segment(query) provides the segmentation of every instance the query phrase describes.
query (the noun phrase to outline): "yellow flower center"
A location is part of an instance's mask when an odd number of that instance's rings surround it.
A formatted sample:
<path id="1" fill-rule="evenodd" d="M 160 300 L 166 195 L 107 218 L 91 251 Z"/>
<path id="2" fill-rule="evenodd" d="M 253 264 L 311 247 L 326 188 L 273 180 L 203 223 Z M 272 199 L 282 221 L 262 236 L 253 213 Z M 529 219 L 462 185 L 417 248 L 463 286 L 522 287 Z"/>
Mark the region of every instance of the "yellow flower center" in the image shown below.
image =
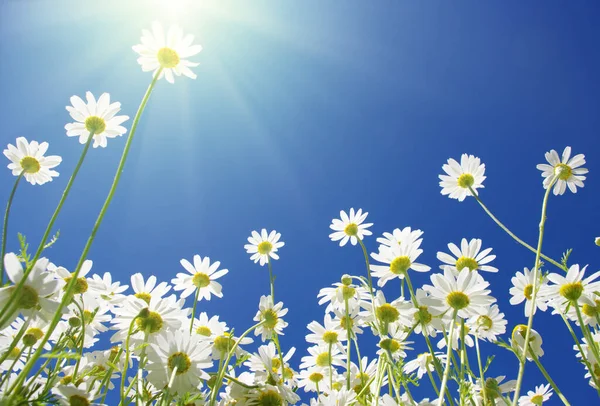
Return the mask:
<path id="1" fill-rule="evenodd" d="M 381 306 L 377 307 L 376 311 L 376 315 L 378 319 L 385 323 L 391 323 L 397 321 L 399 316 L 399 311 L 393 306 L 388 303 L 386 303 Z"/>
<path id="2" fill-rule="evenodd" d="M 161 66 L 166 69 L 173 68 L 179 64 L 180 60 L 179 56 L 176 51 L 170 48 L 165 47 L 158 50 L 157 57 L 158 61 Z"/>
<path id="3" fill-rule="evenodd" d="M 489 316 L 485 315 L 482 315 L 478 317 L 477 322 L 478 326 L 479 326 L 486 331 L 491 329 L 493 325 L 493 321 L 492 320 Z"/>
<path id="4" fill-rule="evenodd" d="M 191 365 L 191 361 L 189 357 L 186 353 L 181 352 L 177 352 L 168 357 L 168 367 L 172 372 L 176 367 L 177 369 L 176 375 L 179 375 L 185 373 L 190 369 Z"/>
<path id="5" fill-rule="evenodd" d="M 420 323 L 421 324 L 425 325 L 431 322 L 432 318 L 431 314 L 428 310 L 428 306 L 419 306 L 417 311 L 414 315 L 414 319 Z"/>
<path id="6" fill-rule="evenodd" d="M 466 308 L 470 303 L 470 299 L 465 293 L 456 291 L 449 293 L 446 299 L 448 305 L 456 310 L 460 310 Z"/>
<path id="7" fill-rule="evenodd" d="M 85 121 L 85 127 L 87 131 L 96 135 L 101 134 L 105 131 L 106 127 L 106 123 L 104 119 L 100 117 L 96 116 L 89 116 Z"/>
<path id="8" fill-rule="evenodd" d="M 28 285 L 24 285 L 21 290 L 20 297 L 16 300 L 18 300 L 19 308 L 26 309 L 31 309 L 39 305 L 39 296 L 36 290 Z"/>
<path id="9" fill-rule="evenodd" d="M 257 249 L 260 255 L 266 255 L 270 253 L 273 247 L 272 243 L 268 241 L 262 241 L 262 242 L 258 244 Z"/>
<path id="10" fill-rule="evenodd" d="M 145 317 L 140 317 L 136 319 L 136 324 L 139 330 L 151 334 L 159 332 L 162 328 L 163 324 L 163 320 L 161 316 L 157 313 L 150 310 Z"/>
<path id="11" fill-rule="evenodd" d="M 316 357 L 316 365 L 320 367 L 324 367 L 329 366 L 331 362 L 331 358 L 329 354 L 329 352 L 323 352 Z"/>
<path id="12" fill-rule="evenodd" d="M 82 396 L 78 395 L 73 395 L 69 397 L 69 405 L 72 406 L 89 406 L 90 404 L 89 400 L 86 398 Z"/>
<path id="13" fill-rule="evenodd" d="M 462 188 L 468 188 L 473 186 L 474 182 L 474 178 L 471 174 L 467 173 L 463 173 L 458 177 L 457 182 L 458 186 Z"/>
<path id="14" fill-rule="evenodd" d="M 396 352 L 397 351 L 401 348 L 400 344 L 397 340 L 388 338 L 387 338 L 380 341 L 379 346 L 381 348 L 388 352 L 388 350 L 392 353 Z"/>
<path id="15" fill-rule="evenodd" d="M 278 319 L 277 313 L 272 309 L 268 309 L 262 313 L 262 315 L 264 322 L 263 326 L 264 326 L 269 329 L 273 329 L 277 325 Z"/>
<path id="16" fill-rule="evenodd" d="M 234 346 L 235 342 L 231 337 L 231 336 L 227 334 L 228 335 L 223 335 L 216 337 L 214 342 L 214 346 L 216 350 L 222 353 L 228 352 Z"/>
<path id="17" fill-rule="evenodd" d="M 567 165 L 562 163 L 558 163 L 554 168 L 554 172 L 557 176 L 558 174 L 558 179 L 565 181 L 569 179 L 570 178 L 572 174 L 572 169 Z"/>
<path id="18" fill-rule="evenodd" d="M 262 392 L 258 396 L 255 404 L 259 406 L 281 406 L 283 402 L 281 395 L 277 391 L 273 390 L 267 390 Z"/>
<path id="19" fill-rule="evenodd" d="M 79 277 L 75 282 L 74 287 L 72 292 L 75 294 L 79 294 L 84 293 L 88 290 L 88 284 L 87 280 L 83 277 Z M 68 277 L 64 278 L 64 280 L 67 284 L 71 281 L 72 277 Z M 66 290 L 66 286 L 65 284 L 64 290 Z"/>
<path id="20" fill-rule="evenodd" d="M 575 282 L 573 283 L 567 283 L 560 287 L 559 293 L 565 298 L 570 301 L 575 302 L 578 300 L 583 292 L 583 286 L 581 282 Z"/>
<path id="21" fill-rule="evenodd" d="M 472 271 L 476 270 L 479 266 L 478 262 L 475 259 L 462 256 L 462 257 L 458 258 L 455 265 L 457 270 L 460 271 L 464 269 L 465 267 Z"/>
<path id="22" fill-rule="evenodd" d="M 206 274 L 201 272 L 197 272 L 193 277 L 192 282 L 195 286 L 199 288 L 203 288 L 209 285 L 211 281 L 210 282 L 210 277 Z"/>
<path id="23" fill-rule="evenodd" d="M 328 344 L 334 344 L 338 342 L 338 333 L 333 331 L 326 331 L 323 335 L 323 341 Z"/>
<path id="24" fill-rule="evenodd" d="M 212 333 L 209 327 L 205 326 L 201 326 L 197 328 L 196 333 L 200 335 L 210 337 Z"/>
<path id="25" fill-rule="evenodd" d="M 317 383 L 323 380 L 324 376 L 320 373 L 316 372 L 313 372 L 313 373 L 309 375 L 308 379 L 314 383 Z"/>
<path id="26" fill-rule="evenodd" d="M 151 299 L 151 295 L 148 293 L 143 292 L 139 292 L 139 293 L 134 294 L 135 297 L 145 301 L 148 305 L 149 304 Z"/>
<path id="27" fill-rule="evenodd" d="M 349 236 L 357 236 L 358 232 L 358 225 L 354 223 L 351 223 L 347 225 L 344 230 L 345 234 Z"/>
<path id="28" fill-rule="evenodd" d="M 530 398 L 530 402 L 535 405 L 541 406 L 542 405 L 544 400 L 542 395 L 536 394 Z"/>
<path id="29" fill-rule="evenodd" d="M 402 256 L 395 258 L 390 264 L 390 271 L 395 274 L 397 275 L 399 274 L 403 274 L 410 268 L 411 264 L 410 258 L 407 256 Z"/>
<path id="30" fill-rule="evenodd" d="M 44 334 L 42 330 L 38 328 L 31 328 L 27 330 L 22 339 L 25 346 L 32 346 L 40 339 L 44 336 Z"/>
<path id="31" fill-rule="evenodd" d="M 347 286 L 345 285 L 341 287 L 342 293 L 344 300 L 348 300 L 354 297 L 356 293 L 356 289 L 350 286 Z"/>
<path id="32" fill-rule="evenodd" d="M 349 316 L 344 316 L 340 318 L 340 325 L 344 330 L 353 328 L 354 323 L 353 319 Z"/>
<path id="33" fill-rule="evenodd" d="M 524 291 L 524 296 L 525 296 L 527 300 L 532 300 L 533 286 L 532 284 L 529 284 L 525 286 Z"/>
<path id="34" fill-rule="evenodd" d="M 36 158 L 29 156 L 25 156 L 27 157 L 22 158 L 20 162 L 20 165 L 23 170 L 27 173 L 36 173 L 40 170 L 41 166 L 39 162 Z"/>
<path id="35" fill-rule="evenodd" d="M 484 390 L 486 391 L 486 395 L 490 398 L 495 398 L 501 395 L 499 385 L 497 380 L 493 378 L 487 378 L 485 382 L 485 386 Z"/>
<path id="36" fill-rule="evenodd" d="M 582 307 L 582 311 L 585 315 L 589 317 L 594 318 L 600 313 L 600 301 L 596 300 L 595 301 L 596 305 L 589 305 L 591 304 L 584 303 Z"/>
<path id="37" fill-rule="evenodd" d="M 13 348 L 9 350 L 9 354 L 7 358 L 15 360 L 21 353 L 21 349 L 17 347 L 13 347 Z"/>

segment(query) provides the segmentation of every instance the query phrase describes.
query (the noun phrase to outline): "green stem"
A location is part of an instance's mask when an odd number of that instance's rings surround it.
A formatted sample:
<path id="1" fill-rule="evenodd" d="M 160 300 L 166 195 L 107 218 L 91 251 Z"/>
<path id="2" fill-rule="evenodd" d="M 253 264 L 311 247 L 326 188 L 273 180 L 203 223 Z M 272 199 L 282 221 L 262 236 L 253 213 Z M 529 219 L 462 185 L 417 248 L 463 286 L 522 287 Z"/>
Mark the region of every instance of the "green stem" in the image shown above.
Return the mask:
<path id="1" fill-rule="evenodd" d="M 349 319 L 350 321 L 348 298 L 344 298 L 345 304 L 345 312 L 347 332 L 347 368 L 346 366 L 347 372 L 347 390 L 350 390 L 351 384 L 350 376 L 351 364 L 351 329 Z"/>
<path id="2" fill-rule="evenodd" d="M 461 388 L 460 392 L 461 404 L 465 404 L 464 403 L 463 395 L 465 391 L 461 389 L 463 388 L 465 381 L 465 361 L 466 351 L 464 339 L 465 333 L 464 319 L 461 319 L 460 334 L 461 345 L 460 358 L 460 384 Z"/>
<path id="3" fill-rule="evenodd" d="M 576 301 L 574 304 L 576 309 L 576 312 L 580 327 L 586 340 L 588 345 L 592 349 L 592 354 L 596 359 L 596 363 L 600 362 L 600 354 L 598 353 L 598 349 L 596 344 L 586 324 L 584 323 L 579 305 Z"/>
<path id="4" fill-rule="evenodd" d="M 275 304 L 274 291 L 274 279 L 272 269 L 271 260 L 270 262 L 270 257 L 268 257 L 267 261 L 269 273 L 270 287 L 271 296 L 273 303 L 274 304 Z"/>
<path id="5" fill-rule="evenodd" d="M 487 400 L 487 396 L 485 388 L 485 384 L 484 371 L 482 365 L 480 351 L 479 345 L 478 336 L 479 335 L 475 334 L 475 344 L 477 357 L 478 365 L 480 376 L 484 405 L 488 404 Z"/>
<path id="6" fill-rule="evenodd" d="M 597 392 L 600 397 L 600 384 L 595 374 L 591 373 L 592 369 L 590 364 L 580 343 L 570 324 L 563 314 L 559 312 L 560 315 L 568 329 L 579 351 L 582 356 L 582 359 L 585 365 L 588 369 L 596 386 Z"/>
<path id="7" fill-rule="evenodd" d="M 535 263 L 533 273 L 533 281 L 532 304 L 528 320 L 523 348 L 523 353 L 520 358 L 520 363 L 518 375 L 512 405 L 517 406 L 519 396 L 524 375 L 524 372 L 527 359 L 527 348 L 529 344 L 534 315 L 536 307 L 536 302 L 538 291 L 539 273 L 540 261 L 546 217 L 547 205 L 551 189 L 557 179 L 557 175 L 554 175 L 544 195 L 539 226 L 538 246 L 537 244 Z"/>
<path id="8" fill-rule="evenodd" d="M 38 247 L 32 259 L 26 268 L 20 282 L 16 284 L 16 285 L 7 304 L 0 310 L 0 314 L 6 314 L 7 305 L 18 297 L 27 279 L 44 248 L 56 220 L 65 202 L 77 176 L 91 144 L 94 134 L 91 132 L 81 154 L 78 162 L 68 182 L 56 208 L 48 224 Z M 4 325 L 5 321 L 3 317 L 0 325 Z"/>
<path id="9" fill-rule="evenodd" d="M 126 380 L 127 370 L 129 366 L 130 350 L 130 338 L 132 334 L 134 325 L 136 320 L 137 320 L 138 316 L 137 316 L 132 319 L 129 327 L 128 332 L 126 339 L 125 346 L 125 359 L 121 378 L 120 391 L 120 396 L 121 402 L 124 398 L 125 394 L 125 384 Z"/>
<path id="10" fill-rule="evenodd" d="M 217 378 L 211 391 L 210 401 L 209 406 L 214 406 L 216 399 L 216 397 L 222 385 L 223 377 L 225 374 L 230 360 L 238 346 L 241 341 L 251 332 L 263 324 L 264 320 L 247 329 L 238 339 L 237 339 L 232 348 L 228 351 L 226 359 L 223 363 L 222 368 L 219 368 L 219 372 Z"/>
<path id="11" fill-rule="evenodd" d="M 193 325 L 198 299 L 200 288 L 197 288 L 196 291 L 194 299 L 190 324 L 190 334 L 191 334 L 193 329 Z"/>
<path id="12" fill-rule="evenodd" d="M 437 388 L 437 384 L 434 379 L 433 376 L 429 370 L 429 368 L 426 368 L 427 374 L 437 396 L 439 397 L 439 389 Z"/>
<path id="13" fill-rule="evenodd" d="M 368 284 L 371 296 L 373 297 L 374 296 L 373 289 L 370 267 L 368 254 L 365 246 L 361 239 L 357 237 L 359 243 L 362 249 L 365 260 L 367 271 L 368 280 Z"/>
<path id="14" fill-rule="evenodd" d="M 43 347 L 50 337 L 61 318 L 61 311 L 70 299 L 70 295 L 74 287 L 82 265 L 86 259 L 97 232 L 101 224 L 114 195 L 122 175 L 124 166 L 135 134 L 137 129 L 138 123 L 160 74 L 160 68 L 148 88 L 144 96 L 133 121 L 132 127 L 124 148 L 113 182 L 103 205 L 84 248 L 72 277 L 68 284 L 62 301 L 50 325 L 46 334 L 42 339 L 37 350 L 24 367 L 16 382 L 20 386 L 43 351 Z M 26 280 L 25 274 L 22 281 Z M 89 140 L 87 145 L 89 148 Z"/>
<path id="15" fill-rule="evenodd" d="M 281 366 L 282 382 L 285 382 L 285 366 L 283 356 L 283 352 L 282 352 L 277 333 L 273 332 L 273 340 L 277 350 L 279 354 Z"/>
<path id="16" fill-rule="evenodd" d="M 330 390 L 333 390 L 333 370 L 331 354 L 332 352 L 332 343 L 329 343 L 328 354 L 329 361 L 329 365 L 330 385 Z"/>
<path id="17" fill-rule="evenodd" d="M 8 221 L 13 199 L 17 189 L 19 183 L 25 172 L 23 169 L 18 176 L 15 182 L 9 197 L 7 204 L 4 218 L 3 223 L 1 248 L 0 257 L 0 286 L 4 286 L 4 258 L 6 250 L 6 238 L 8 223 Z"/>
<path id="18" fill-rule="evenodd" d="M 536 355 L 533 352 L 533 351 L 529 345 L 530 352 L 532 355 L 533 360 L 550 385 L 551 385 L 555 392 L 561 400 L 565 406 L 571 406 L 557 386 L 543 366 Z"/>
<path id="19" fill-rule="evenodd" d="M 455 329 L 454 326 L 456 321 L 457 311 L 458 310 L 454 310 L 451 324 L 450 325 L 449 338 L 446 343 L 447 349 L 447 355 L 446 364 L 444 372 L 441 386 L 440 390 L 440 394 L 438 398 L 438 406 L 441 406 L 443 403 L 444 395 L 445 389 L 446 391 L 450 370 L 451 362 L 452 344 L 453 334 Z"/>
<path id="20" fill-rule="evenodd" d="M 498 220 L 484 204 L 481 200 L 478 195 L 473 189 L 469 187 L 469 189 L 477 201 L 484 210 L 497 225 L 499 226 L 516 241 L 520 244 L 525 247 L 532 252 L 537 254 L 537 250 L 533 247 L 522 240 L 518 237 L 512 232 L 502 223 Z M 560 263 L 547 256 L 540 252 L 540 256 L 557 267 L 565 271 L 569 270 Z M 548 186 L 547 192 L 551 189 L 554 181 Z"/>

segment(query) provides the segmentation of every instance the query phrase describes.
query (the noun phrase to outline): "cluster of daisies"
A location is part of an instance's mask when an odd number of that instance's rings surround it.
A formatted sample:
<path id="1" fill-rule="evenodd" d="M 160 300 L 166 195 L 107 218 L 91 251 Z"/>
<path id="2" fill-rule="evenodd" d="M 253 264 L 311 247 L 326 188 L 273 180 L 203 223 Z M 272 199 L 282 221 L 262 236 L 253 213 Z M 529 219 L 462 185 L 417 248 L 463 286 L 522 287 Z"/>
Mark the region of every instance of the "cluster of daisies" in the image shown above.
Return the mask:
<path id="1" fill-rule="evenodd" d="M 269 269 L 271 293 L 260 298 L 254 322 L 244 332 L 234 331 L 222 320 L 197 309 L 199 303 L 223 296 L 219 279 L 228 273 L 219 262 L 199 255 L 180 261 L 182 269 L 170 282 L 159 282 L 155 276 L 131 275 L 129 286 L 113 280 L 110 272 L 96 273 L 91 260 L 83 258 L 71 272 L 41 255 L 50 242 L 44 241 L 32 256 L 23 240 L 20 252 L 5 252 L 6 236 L 2 236 L 0 307 L 0 405 L 56 403 L 73 406 L 112 404 L 240 406 L 286 406 L 307 399 L 311 406 L 382 405 L 541 405 L 553 396 L 568 405 L 568 401 L 543 367 L 542 336 L 533 328 L 535 312 L 549 310 L 561 317 L 574 338 L 574 355 L 583 364 L 585 376 L 600 395 L 600 273 L 586 275 L 586 266 L 554 261 L 513 236 L 516 240 L 537 255 L 532 270 L 525 268 L 513 276 L 510 304 L 522 306 L 529 323 L 513 327 L 506 341 L 507 323 L 483 275 L 494 271 L 492 248 L 485 248 L 480 239 L 462 240 L 437 253 L 440 273 L 418 260 L 422 253 L 423 231 L 404 226 L 377 238 L 378 247 L 370 254 L 363 240 L 372 235 L 365 211 L 351 209 L 330 223 L 332 241 L 361 247 L 367 265 L 363 275 L 342 275 L 340 281 L 319 291 L 317 298 L 325 310 L 323 319 L 307 323 L 307 354 L 300 358 L 297 369 L 291 362 L 296 348 L 282 349 L 279 337 L 285 333 L 287 308 L 276 300 L 272 266 L 284 244 L 278 231 L 253 231 L 244 247 L 253 262 Z M 125 135 L 128 116 L 118 115 L 122 106 L 106 93 L 97 98 L 89 91 L 83 99 L 74 95 L 66 109 L 74 121 L 65 126 L 66 136 L 75 137 L 86 146 L 46 232 L 47 236 L 90 146 L 106 147 L 109 138 Z M 156 22 L 149 31 L 144 29 L 140 44 L 133 47 L 143 71 L 152 71 L 152 83 L 133 122 L 137 122 L 155 83 L 162 78 L 173 84 L 175 76 L 197 77 L 191 69 L 198 64 L 187 60 L 202 50 L 175 25 L 166 31 Z M 60 156 L 47 156 L 48 144 L 19 138 L 4 151 L 13 175 L 17 177 L 7 209 L 22 178 L 34 185 L 47 183 L 59 175 L 55 169 L 61 162 Z M 478 158 L 464 153 L 459 162 L 449 158 L 440 177 L 441 194 L 460 201 L 472 196 L 489 213 L 477 193 L 485 179 L 485 167 Z M 586 172 L 583 154 L 572 156 L 568 146 L 560 157 L 554 149 L 546 154 L 547 164 L 540 164 L 546 198 L 582 188 Z M 490 362 L 482 362 L 480 347 L 485 342 L 515 355 L 520 370 L 514 380 L 489 375 Z M 535 364 L 547 380 L 523 395 L 520 389 L 526 364 Z M 420 385 L 430 388 L 431 397 L 416 400 L 411 390 Z M 417 339 L 425 342 L 426 350 L 418 355 L 412 352 Z M 558 269 L 551 273 L 542 268 L 540 257 Z M 363 353 L 358 341 L 369 344 Z M 134 125 L 127 141 L 133 138 Z"/>

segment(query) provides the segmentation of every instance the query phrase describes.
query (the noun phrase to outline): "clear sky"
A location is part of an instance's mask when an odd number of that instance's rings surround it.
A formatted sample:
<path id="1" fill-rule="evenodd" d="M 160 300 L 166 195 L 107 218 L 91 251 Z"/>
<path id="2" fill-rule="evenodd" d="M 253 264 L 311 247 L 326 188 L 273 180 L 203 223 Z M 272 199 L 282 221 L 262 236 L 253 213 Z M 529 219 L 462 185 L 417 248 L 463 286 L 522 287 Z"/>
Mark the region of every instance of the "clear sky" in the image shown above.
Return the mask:
<path id="1" fill-rule="evenodd" d="M 437 177 L 445 160 L 465 152 L 479 156 L 487 167 L 482 199 L 519 236 L 534 245 L 543 191 L 536 164 L 544 162 L 544 152 L 570 145 L 575 153 L 585 153 L 590 174 L 582 191 L 550 199 L 543 252 L 557 259 L 567 248 L 574 248 L 571 263 L 590 264 L 589 272 L 598 270 L 600 250 L 593 241 L 600 232 L 599 196 L 600 70 L 600 8 L 597 2 L 403 1 L 229 1 L 184 3 L 184 12 L 174 13 L 155 1 L 6 1 L 0 1 L 0 89 L 2 96 L 0 144 L 13 143 L 18 136 L 50 143 L 49 153 L 63 156 L 58 180 L 38 188 L 25 183 L 17 193 L 10 230 L 9 250 L 17 250 L 16 231 L 23 232 L 36 245 L 83 147 L 64 132 L 70 95 L 107 92 L 123 105 L 123 113 L 133 117 L 151 75 L 141 72 L 131 47 L 153 20 L 178 24 L 205 48 L 196 58 L 198 80 L 178 79 L 174 85 L 160 81 L 142 119 L 120 187 L 90 253 L 96 273 L 108 271 L 125 283 L 135 271 L 169 281 L 181 270 L 178 260 L 198 254 L 220 261 L 231 272 L 222 279 L 224 298 L 201 304 L 200 309 L 219 316 L 238 331 L 250 327 L 261 294 L 268 294 L 268 272 L 250 261 L 242 246 L 252 229 L 277 229 L 286 243 L 276 264 L 276 296 L 290 309 L 283 347 L 297 346 L 294 367 L 305 353 L 306 324 L 324 314 L 315 298 L 320 288 L 338 281 L 343 273 L 365 274 L 359 247 L 339 247 L 328 239 L 330 220 L 351 207 L 368 210 L 374 236 L 365 241 L 369 250 L 376 250 L 375 236 L 408 225 L 425 231 L 421 261 L 437 268 L 436 252 L 463 238 L 482 238 L 484 247 L 494 247 L 499 274 L 484 274 L 511 326 L 525 322 L 522 308 L 508 304 L 510 279 L 516 271 L 533 265 L 534 257 L 497 228 L 471 198 L 462 203 L 441 196 Z M 125 140 L 109 140 L 108 148 L 91 150 L 57 224 L 62 237 L 47 254 L 54 263 L 73 269 L 108 189 Z M 572 341 L 560 318 L 544 312 L 536 315 L 534 326 L 543 336 L 546 354 L 541 360 L 573 406 L 598 401 L 571 349 Z M 502 349 L 484 343 L 483 352 L 498 354 L 490 374 L 516 379 L 517 359 Z M 524 392 L 544 381 L 532 363 L 527 367 Z M 0 202 L 5 202 L 14 179 L 7 170 L 0 174 Z M 430 281 L 427 274 L 414 276 L 416 286 Z M 425 382 L 417 395 L 433 394 Z M 396 283 L 385 294 L 399 295 Z"/>

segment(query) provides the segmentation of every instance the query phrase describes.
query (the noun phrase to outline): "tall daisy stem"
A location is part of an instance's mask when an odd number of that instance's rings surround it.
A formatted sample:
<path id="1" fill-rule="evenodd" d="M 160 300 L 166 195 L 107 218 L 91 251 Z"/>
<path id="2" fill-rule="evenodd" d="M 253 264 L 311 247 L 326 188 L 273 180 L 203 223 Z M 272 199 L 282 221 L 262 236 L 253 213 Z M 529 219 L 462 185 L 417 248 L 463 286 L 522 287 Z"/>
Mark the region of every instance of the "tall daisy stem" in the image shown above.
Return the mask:
<path id="1" fill-rule="evenodd" d="M 592 371 L 591 366 L 579 341 L 569 322 L 562 313 L 559 313 L 571 335 L 582 357 L 584 363 L 588 370 L 588 371 Z M 596 375 L 592 373 L 591 375 L 594 382 L 599 396 L 600 396 L 600 383 Z"/>
<path id="2" fill-rule="evenodd" d="M 453 313 L 452 321 L 450 325 L 449 337 L 446 342 L 447 350 L 446 359 L 446 363 L 439 395 L 437 405 L 440 406 L 443 404 L 444 398 L 444 393 L 446 389 L 450 372 L 451 361 L 452 345 L 453 334 L 455 329 L 454 326 L 456 319 L 457 314 L 457 310 L 454 310 Z"/>
<path id="3" fill-rule="evenodd" d="M 269 273 L 270 287 L 271 297 L 273 301 L 273 303 L 275 303 L 274 292 L 274 279 L 272 269 L 271 261 L 269 256 L 267 259 L 267 261 Z"/>
<path id="4" fill-rule="evenodd" d="M 80 270 L 95 239 L 96 235 L 115 193 L 117 187 L 121 178 L 123 171 L 139 121 L 161 72 L 162 67 L 155 75 L 152 81 L 148 87 L 135 116 L 133 122 L 129 136 L 126 141 L 124 149 L 111 187 L 83 250 L 71 279 L 67 285 L 63 298 L 58 309 L 53 318 L 46 334 L 41 340 L 37 349 L 31 358 L 27 362 L 16 381 L 17 387 L 21 386 L 35 363 L 42 354 L 44 346 L 50 337 L 60 320 L 62 315 L 62 310 L 68 303 L 71 299 L 71 293 L 75 287 Z M 41 253 L 47 235 L 45 235 L 43 242 L 38 250 Z M 26 280 L 26 275 L 23 276 L 22 283 Z M 90 139 L 85 147 L 89 148 Z"/>
<path id="5" fill-rule="evenodd" d="M 600 355 L 598 351 L 597 345 L 591 334 L 590 330 L 584 322 L 578 302 L 572 303 L 575 307 L 578 320 L 581 329 L 583 334 L 587 341 L 588 345 L 592 349 L 592 354 L 596 360 L 596 363 L 600 362 Z"/>
<path id="6" fill-rule="evenodd" d="M 351 332 L 349 308 L 348 298 L 344 298 L 345 306 L 346 327 L 347 333 L 347 367 L 346 365 L 347 373 L 347 390 L 350 390 L 351 382 L 350 378 L 351 362 Z"/>
<path id="7" fill-rule="evenodd" d="M 190 334 L 192 333 L 194 320 L 195 316 L 198 299 L 200 288 L 197 288 L 196 291 L 194 299 L 193 307 L 192 312 L 190 324 Z"/>
<path id="8" fill-rule="evenodd" d="M 477 193 L 470 187 L 469 188 L 470 192 L 490 218 L 517 242 L 532 252 L 538 254 L 536 249 L 522 240 L 518 237 L 511 231 L 496 217 L 492 213 L 485 205 L 481 200 Z M 548 262 L 565 271 L 568 269 L 560 263 L 540 252 L 539 255 Z M 555 183 L 553 181 L 547 190 L 550 190 L 552 185 Z"/>
<path id="9" fill-rule="evenodd" d="M 484 405 L 488 404 L 487 398 L 487 394 L 485 388 L 485 383 L 484 370 L 482 366 L 480 351 L 479 345 L 478 334 L 475 334 L 475 343 L 478 365 L 480 375 L 481 385 L 481 387 L 484 389 L 481 391 L 483 395 Z"/>
<path id="10" fill-rule="evenodd" d="M 38 247 L 25 271 L 21 280 L 15 287 L 7 304 L 0 310 L 0 314 L 4 315 L 9 304 L 18 297 L 25 283 L 35 264 L 42 253 L 56 220 L 68 196 L 92 142 L 94 133 L 91 132 L 73 172 L 68 182 L 56 208 L 48 224 Z M 5 322 L 5 318 L 2 316 L 0 323 L 2 326 Z M 8 318 L 11 315 L 7 315 Z"/>
<path id="11" fill-rule="evenodd" d="M 565 406 L 570 406 L 570 404 L 550 376 L 539 360 L 539 359 L 533 352 L 530 345 L 529 350 L 531 354 L 533 360 L 550 385 L 551 385 L 555 392 L 561 400 Z"/>
<path id="12" fill-rule="evenodd" d="M 554 175 L 550 183 L 547 188 L 543 199 L 541 215 L 539 226 L 538 246 L 537 244 L 535 263 L 533 273 L 533 281 L 532 304 L 528 320 L 523 348 L 523 352 L 519 358 L 520 364 L 512 405 L 517 406 L 519 396 L 524 375 L 525 366 L 527 361 L 527 350 L 529 343 L 533 321 L 536 300 L 537 300 L 539 277 L 540 260 L 543 241 L 544 231 L 546 218 L 547 204 L 552 187 L 557 179 L 557 175 Z"/>
<path id="13" fill-rule="evenodd" d="M 0 286 L 4 286 L 4 257 L 6 249 L 6 238 L 8 223 L 8 221 L 13 199 L 20 181 L 25 173 L 25 170 L 22 170 L 18 176 L 10 193 L 5 212 L 4 221 L 3 219 L 2 237 L 0 259 Z"/>

